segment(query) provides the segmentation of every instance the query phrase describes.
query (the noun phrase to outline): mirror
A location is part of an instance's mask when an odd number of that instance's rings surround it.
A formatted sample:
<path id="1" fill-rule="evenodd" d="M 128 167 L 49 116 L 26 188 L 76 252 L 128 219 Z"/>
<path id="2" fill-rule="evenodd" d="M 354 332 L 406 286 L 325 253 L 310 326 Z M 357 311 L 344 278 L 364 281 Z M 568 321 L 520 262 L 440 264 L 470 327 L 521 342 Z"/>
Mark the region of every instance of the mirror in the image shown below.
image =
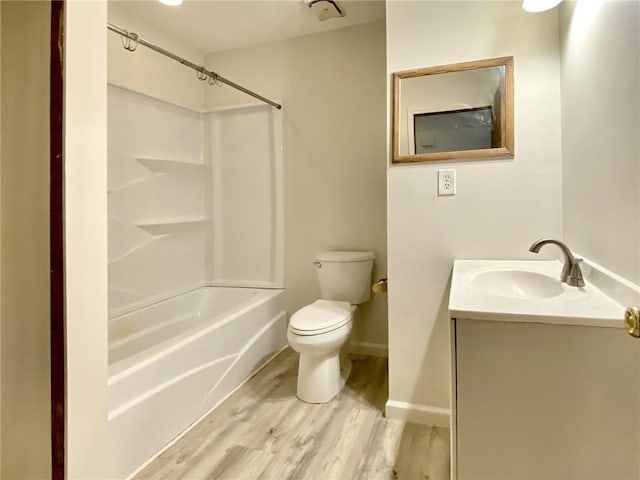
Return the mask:
<path id="1" fill-rule="evenodd" d="M 513 103 L 513 57 L 497 58 L 393 73 L 393 163 L 403 163 L 460 159 L 471 159 L 512 156 L 514 152 Z"/>

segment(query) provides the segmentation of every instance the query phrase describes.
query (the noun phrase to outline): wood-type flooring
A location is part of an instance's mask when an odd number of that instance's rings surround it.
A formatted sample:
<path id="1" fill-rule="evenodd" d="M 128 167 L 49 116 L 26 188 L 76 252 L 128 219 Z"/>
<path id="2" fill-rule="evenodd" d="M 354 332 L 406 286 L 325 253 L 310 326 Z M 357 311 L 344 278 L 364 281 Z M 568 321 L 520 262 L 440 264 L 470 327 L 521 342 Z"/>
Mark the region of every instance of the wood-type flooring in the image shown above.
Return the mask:
<path id="1" fill-rule="evenodd" d="M 449 430 L 387 419 L 382 415 L 387 397 L 387 359 L 359 355 L 351 356 L 352 372 L 345 388 L 329 403 L 316 405 L 304 403 L 295 397 L 298 355 L 288 347 L 192 429 L 136 475 L 135 480 L 219 479 L 223 480 L 285 480 L 289 479 L 320 480 L 449 480 Z"/>

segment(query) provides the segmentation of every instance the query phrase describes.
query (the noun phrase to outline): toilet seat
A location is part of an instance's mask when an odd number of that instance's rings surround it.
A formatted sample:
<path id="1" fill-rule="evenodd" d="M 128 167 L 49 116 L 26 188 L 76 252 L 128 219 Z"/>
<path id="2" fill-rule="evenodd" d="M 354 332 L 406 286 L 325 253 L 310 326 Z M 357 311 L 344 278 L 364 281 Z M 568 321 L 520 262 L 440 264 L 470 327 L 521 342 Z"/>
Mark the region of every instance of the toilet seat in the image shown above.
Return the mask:
<path id="1" fill-rule="evenodd" d="M 316 300 L 316 301 L 302 308 L 293 314 L 290 320 L 289 327 L 289 331 L 294 334 L 304 336 L 310 336 L 323 334 L 337 329 L 348 323 L 352 319 L 353 306 L 347 302 L 323 300 Z"/>

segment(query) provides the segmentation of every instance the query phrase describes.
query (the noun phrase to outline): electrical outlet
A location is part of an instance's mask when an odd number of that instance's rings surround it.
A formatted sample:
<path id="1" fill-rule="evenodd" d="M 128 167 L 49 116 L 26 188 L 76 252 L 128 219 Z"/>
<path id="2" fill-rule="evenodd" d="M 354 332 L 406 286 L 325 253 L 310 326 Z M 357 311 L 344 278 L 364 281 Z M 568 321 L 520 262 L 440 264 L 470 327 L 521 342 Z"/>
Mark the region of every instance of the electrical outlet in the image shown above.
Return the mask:
<path id="1" fill-rule="evenodd" d="M 455 169 L 448 169 L 444 170 L 438 170 L 438 196 L 455 195 L 456 193 L 456 180 Z"/>

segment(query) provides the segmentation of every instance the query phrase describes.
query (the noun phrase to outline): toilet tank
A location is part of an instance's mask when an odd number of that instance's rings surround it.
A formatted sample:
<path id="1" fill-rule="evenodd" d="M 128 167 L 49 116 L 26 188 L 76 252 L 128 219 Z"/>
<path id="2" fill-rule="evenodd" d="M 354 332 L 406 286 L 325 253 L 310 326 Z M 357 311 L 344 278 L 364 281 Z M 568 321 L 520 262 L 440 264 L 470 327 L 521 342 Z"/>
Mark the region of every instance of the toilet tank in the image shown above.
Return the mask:
<path id="1" fill-rule="evenodd" d="M 327 300 L 345 301 L 355 305 L 366 302 L 370 297 L 371 278 L 374 256 L 374 252 L 354 251 L 330 251 L 317 253 L 315 265 L 321 292 L 321 298 Z"/>

